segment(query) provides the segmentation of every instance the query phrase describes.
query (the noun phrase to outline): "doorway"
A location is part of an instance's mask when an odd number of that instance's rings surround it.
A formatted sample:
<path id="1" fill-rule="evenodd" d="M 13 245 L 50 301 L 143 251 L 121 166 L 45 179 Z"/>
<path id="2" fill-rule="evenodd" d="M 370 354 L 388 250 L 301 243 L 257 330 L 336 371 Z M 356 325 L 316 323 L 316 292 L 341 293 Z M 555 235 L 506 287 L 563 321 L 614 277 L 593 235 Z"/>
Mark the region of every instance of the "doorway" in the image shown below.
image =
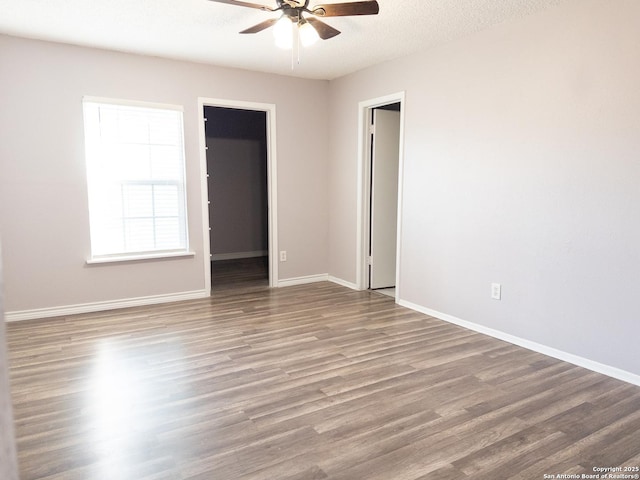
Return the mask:
<path id="1" fill-rule="evenodd" d="M 267 178 L 266 112 L 222 107 L 204 106 L 205 120 L 208 196 L 212 290 L 237 286 L 260 286 L 268 284 L 268 213 Z"/>
<path id="2" fill-rule="evenodd" d="M 277 266 L 273 253 L 277 248 L 275 210 L 275 163 L 274 146 L 275 106 L 240 102 L 200 99 L 199 106 L 201 117 L 201 166 L 205 262 L 205 276 L 206 288 L 213 291 L 233 287 L 273 287 L 277 278 Z"/>
<path id="3" fill-rule="evenodd" d="M 399 277 L 401 206 L 403 115 L 404 94 L 401 93 L 360 103 L 361 112 L 360 131 L 362 142 L 360 152 L 359 185 L 360 191 L 359 200 L 358 259 L 357 282 L 358 288 L 375 290 L 393 297 L 399 300 Z"/>
<path id="4" fill-rule="evenodd" d="M 396 278 L 397 224 L 398 190 L 400 112 L 400 103 L 396 103 L 373 108 L 372 113 L 370 168 L 369 235 L 369 289 L 382 291 L 388 293 L 395 288 Z"/>

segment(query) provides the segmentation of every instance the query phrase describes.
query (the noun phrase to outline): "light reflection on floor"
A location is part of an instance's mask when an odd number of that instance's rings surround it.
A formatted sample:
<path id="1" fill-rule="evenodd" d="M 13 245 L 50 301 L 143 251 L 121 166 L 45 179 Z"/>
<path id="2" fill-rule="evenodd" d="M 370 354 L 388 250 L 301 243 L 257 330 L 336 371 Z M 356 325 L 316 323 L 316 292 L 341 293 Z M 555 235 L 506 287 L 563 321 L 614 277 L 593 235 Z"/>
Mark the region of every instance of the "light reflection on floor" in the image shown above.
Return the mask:
<path id="1" fill-rule="evenodd" d="M 162 426 L 157 424 L 159 417 L 153 408 L 160 396 L 166 396 L 169 391 L 156 381 L 151 381 L 145 371 L 149 367 L 146 361 L 128 355 L 128 348 L 118 339 L 104 339 L 99 341 L 94 359 L 94 366 L 88 381 L 82 414 L 85 419 L 91 441 L 89 445 L 85 445 L 87 456 L 95 462 L 91 469 L 91 479 L 104 479 L 129 478 L 128 472 L 133 464 L 150 460 L 159 453 L 157 435 Z M 175 352 L 168 351 L 168 360 L 176 362 Z"/>

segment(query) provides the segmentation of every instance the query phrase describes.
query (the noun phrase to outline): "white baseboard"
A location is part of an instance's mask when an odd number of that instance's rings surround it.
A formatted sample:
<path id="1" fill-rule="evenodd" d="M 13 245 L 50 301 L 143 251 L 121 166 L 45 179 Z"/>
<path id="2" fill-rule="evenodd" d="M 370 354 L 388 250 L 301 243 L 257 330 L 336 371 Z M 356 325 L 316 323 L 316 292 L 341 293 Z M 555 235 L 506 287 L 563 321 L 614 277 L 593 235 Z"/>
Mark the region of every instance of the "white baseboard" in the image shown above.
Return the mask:
<path id="1" fill-rule="evenodd" d="M 349 282 L 336 277 L 331 276 L 327 274 L 321 274 L 315 275 L 305 276 L 281 280 L 278 283 L 277 287 L 282 287 L 306 284 L 327 281 L 355 290 L 359 290 L 356 284 Z"/>
<path id="2" fill-rule="evenodd" d="M 635 385 L 640 386 L 640 375 L 607 365 L 582 357 L 572 354 L 541 344 L 518 337 L 504 332 L 480 325 L 409 302 L 401 300 L 398 303 L 402 306 L 476 332 L 490 336 L 527 349 L 539 353 L 585 368 L 589 370 L 609 376 Z"/>
<path id="3" fill-rule="evenodd" d="M 347 281 L 333 276 L 328 276 L 328 281 L 332 282 L 345 287 L 349 288 L 353 290 L 360 290 L 356 284 Z"/>
<path id="4" fill-rule="evenodd" d="M 276 287 L 284 287 L 298 285 L 320 282 L 324 281 L 328 281 L 328 274 L 320 274 L 316 275 L 312 275 L 292 278 L 289 279 L 279 280 Z"/>
<path id="5" fill-rule="evenodd" d="M 211 259 L 213 260 L 211 261 L 228 260 L 248 258 L 253 258 L 260 257 L 268 255 L 268 251 L 264 250 L 260 251 L 236 252 L 212 254 Z"/>
<path id="6" fill-rule="evenodd" d="M 9 312 L 5 312 L 5 320 L 8 322 L 47 318 L 102 311 L 130 307 L 141 306 L 188 300 L 204 298 L 210 296 L 210 292 L 206 290 L 198 290 L 189 292 L 132 298 L 110 301 L 89 303 L 66 306 L 28 310 Z"/>

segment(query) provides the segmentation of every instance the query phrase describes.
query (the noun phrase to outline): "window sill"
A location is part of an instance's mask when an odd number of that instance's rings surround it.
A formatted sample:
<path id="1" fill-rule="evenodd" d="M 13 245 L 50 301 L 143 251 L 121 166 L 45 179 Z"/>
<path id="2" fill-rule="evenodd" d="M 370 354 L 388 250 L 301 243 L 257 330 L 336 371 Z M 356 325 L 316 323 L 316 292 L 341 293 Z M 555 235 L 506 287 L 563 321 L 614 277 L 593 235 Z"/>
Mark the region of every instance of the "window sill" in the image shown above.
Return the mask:
<path id="1" fill-rule="evenodd" d="M 179 252 L 163 252 L 144 254 L 127 255 L 91 258 L 86 260 L 86 265 L 107 264 L 113 263 L 132 262 L 149 261 L 185 257 L 194 257 L 196 252 L 186 251 L 181 251 Z"/>

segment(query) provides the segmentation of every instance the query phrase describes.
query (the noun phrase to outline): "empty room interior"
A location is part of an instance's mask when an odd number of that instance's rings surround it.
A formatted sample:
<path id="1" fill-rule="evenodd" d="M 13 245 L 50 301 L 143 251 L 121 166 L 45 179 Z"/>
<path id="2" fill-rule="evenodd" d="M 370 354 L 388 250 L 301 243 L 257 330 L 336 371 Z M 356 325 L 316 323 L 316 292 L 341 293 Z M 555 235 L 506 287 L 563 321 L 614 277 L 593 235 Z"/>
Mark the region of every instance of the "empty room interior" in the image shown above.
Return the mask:
<path id="1" fill-rule="evenodd" d="M 308 480 L 424 480 L 586 478 L 640 478 L 640 2 L 636 0 L 391 1 L 195 0 L 168 2 L 0 0 L 0 395 L 0 480 Z"/>

